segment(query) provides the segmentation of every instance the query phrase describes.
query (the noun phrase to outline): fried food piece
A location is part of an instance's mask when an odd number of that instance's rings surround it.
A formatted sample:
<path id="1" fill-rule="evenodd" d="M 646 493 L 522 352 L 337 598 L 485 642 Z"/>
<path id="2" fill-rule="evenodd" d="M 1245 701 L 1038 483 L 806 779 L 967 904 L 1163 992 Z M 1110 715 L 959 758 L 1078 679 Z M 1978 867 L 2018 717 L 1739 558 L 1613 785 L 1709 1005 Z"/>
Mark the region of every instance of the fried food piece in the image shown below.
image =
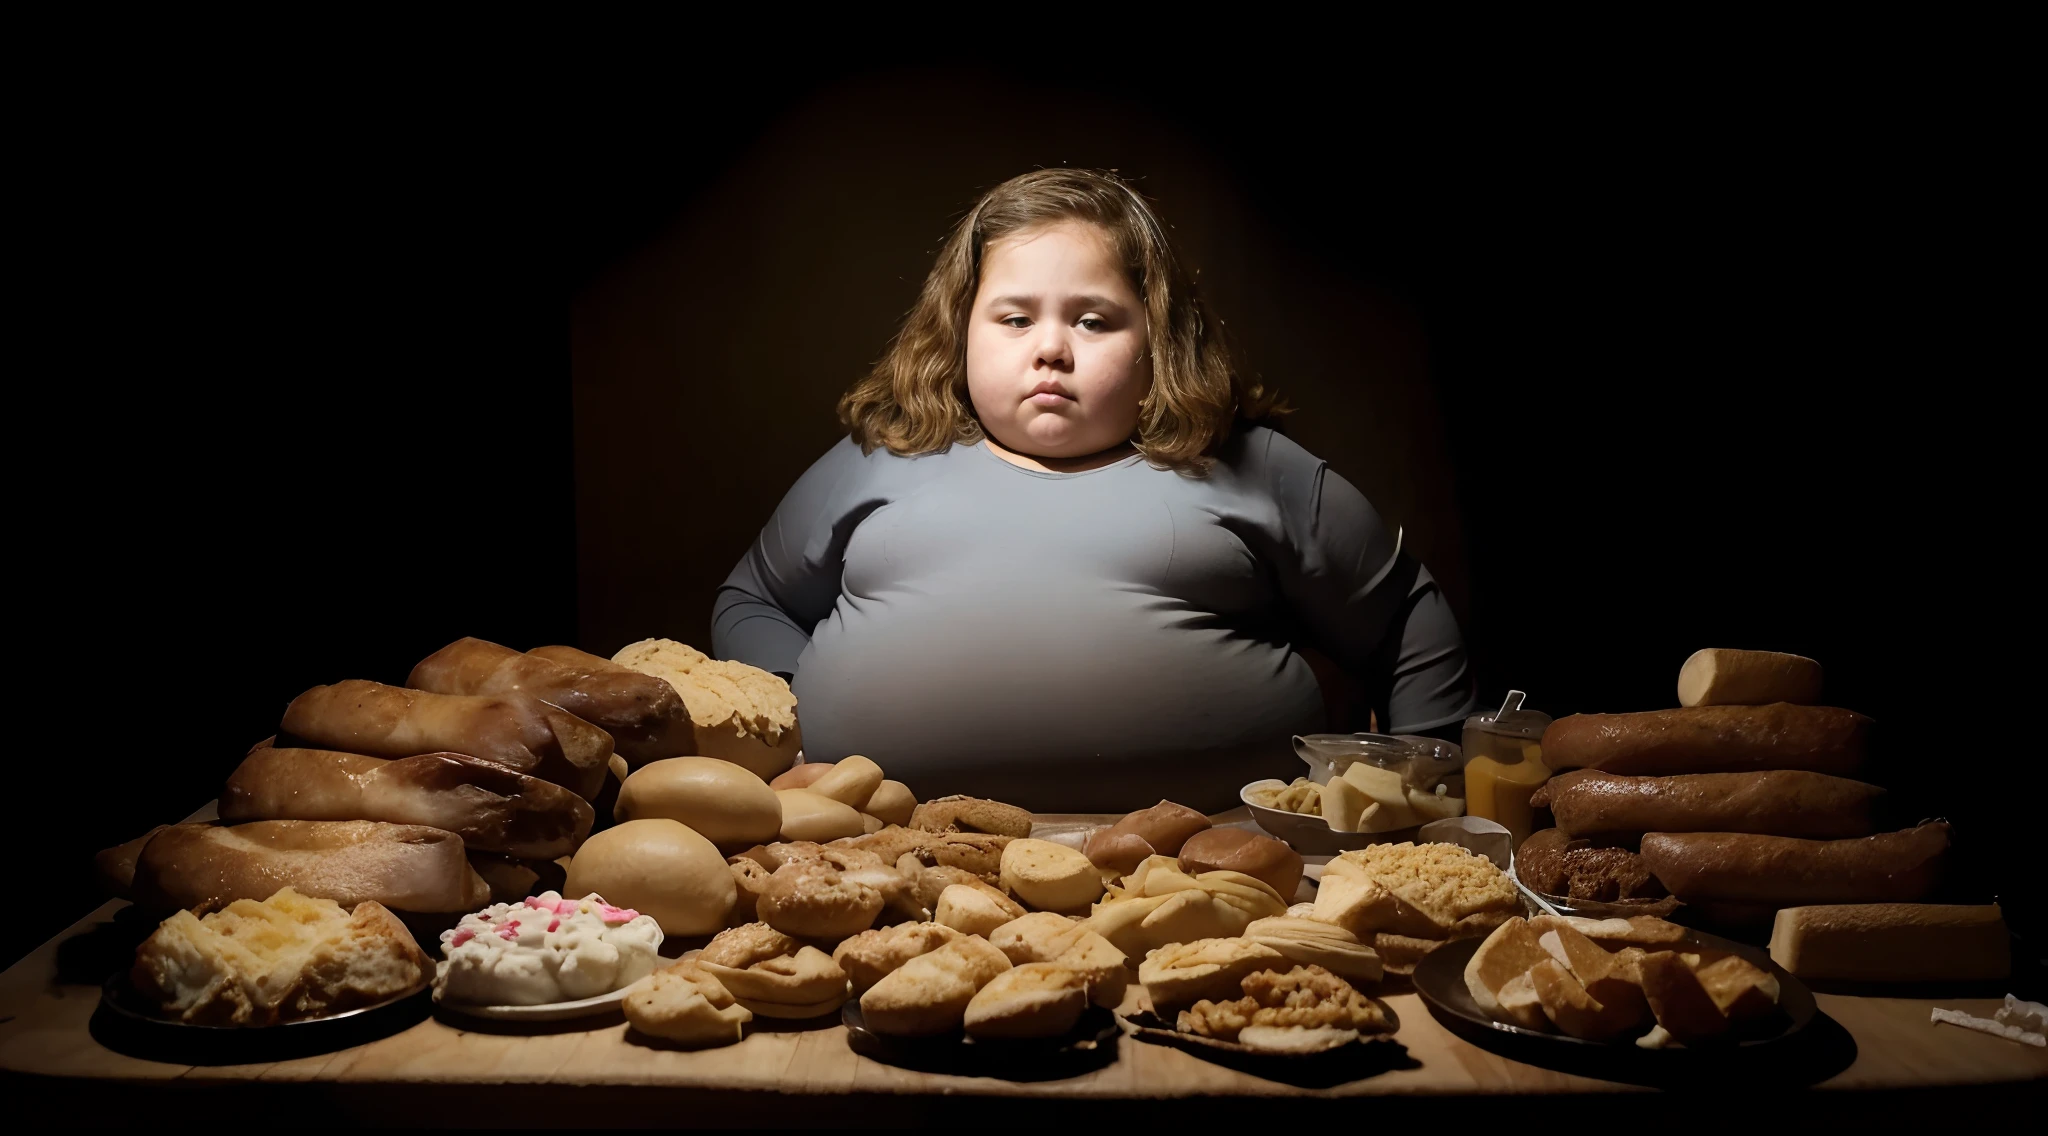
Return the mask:
<path id="1" fill-rule="evenodd" d="M 1253 972 L 1240 981 L 1244 997 L 1220 1003 L 1204 999 L 1178 1015 L 1177 1026 L 1183 1031 L 1283 1051 L 1310 1051 L 1354 1038 L 1360 1032 L 1388 1032 L 1392 1027 L 1382 1008 L 1340 978 L 1318 966 L 1297 966 L 1283 973 L 1271 971 Z M 1340 1039 L 1320 1032 L 1313 1037 L 1288 1036 L 1303 1031 L 1333 1031 L 1349 1035 Z"/>
<path id="2" fill-rule="evenodd" d="M 971 1036 L 991 1038 L 1054 1038 L 1072 1029 L 1088 1004 L 1088 980 L 1081 972 L 1053 963 L 1026 963 L 998 974 L 975 994 L 965 1010 L 963 1024 Z"/>
<path id="3" fill-rule="evenodd" d="M 863 992 L 912 959 L 935 950 L 960 937 L 962 933 L 949 926 L 934 922 L 914 922 L 860 932 L 840 943 L 833 953 L 833 958 L 849 976 L 856 994 Z"/>
<path id="4" fill-rule="evenodd" d="M 622 1011 L 633 1028 L 650 1036 L 693 1045 L 726 1045 L 740 1040 L 744 1026 L 754 1015 L 737 1001 L 716 978 L 693 961 L 684 961 L 654 972 L 647 981 L 627 995 Z"/>
<path id="5" fill-rule="evenodd" d="M 1011 967 L 1007 958 L 981 937 L 963 936 L 932 952 L 917 956 L 880 980 L 859 998 L 868 1027 L 881 1035 L 909 1037 L 942 1035 L 960 1027 L 967 1009 L 975 995 L 994 978 Z"/>
<path id="6" fill-rule="evenodd" d="M 911 828 L 933 833 L 980 833 L 1020 838 L 1030 836 L 1033 815 L 1027 810 L 1005 803 L 959 795 L 935 798 L 916 806 L 911 817 Z"/>
<path id="7" fill-rule="evenodd" d="M 1284 956 L 1272 947 L 1240 938 L 1212 938 L 1161 947 L 1150 952 L 1139 966 L 1139 977 L 1156 1012 L 1163 1015 L 1202 1000 L 1229 999 L 1242 992 L 1241 982 L 1249 974 L 1287 964 Z"/>

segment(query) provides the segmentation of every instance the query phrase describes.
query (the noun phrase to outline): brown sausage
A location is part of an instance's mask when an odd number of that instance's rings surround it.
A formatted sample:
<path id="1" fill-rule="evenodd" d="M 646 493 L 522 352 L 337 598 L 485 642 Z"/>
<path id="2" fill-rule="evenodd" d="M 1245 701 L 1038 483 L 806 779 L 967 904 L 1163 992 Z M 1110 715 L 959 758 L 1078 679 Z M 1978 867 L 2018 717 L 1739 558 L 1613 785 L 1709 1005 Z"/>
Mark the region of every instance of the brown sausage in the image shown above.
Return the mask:
<path id="1" fill-rule="evenodd" d="M 1864 759 L 1871 719 L 1844 709 L 1779 703 L 1766 706 L 1706 706 L 1625 714 L 1577 714 L 1558 719 L 1547 728 L 1541 742 L 1543 758 L 1552 769 L 1595 768 L 1622 775 L 1661 775 L 1791 769 L 1841 776 L 1853 776 Z"/>
<path id="2" fill-rule="evenodd" d="M 427 753 L 393 760 L 324 750 L 264 748 L 251 752 L 230 776 L 218 804 L 223 821 L 276 820 L 338 821 L 365 820 L 436 828 L 460 835 L 467 850 L 546 860 L 572 853 L 589 833 L 595 817 L 591 803 L 565 788 L 488 761 L 453 753 Z"/>
<path id="3" fill-rule="evenodd" d="M 1757 834 L 1818 839 L 1838 839 L 1867 835 L 1874 831 L 1873 807 L 1884 790 L 1861 782 L 1803 771 L 1693 774 L 1662 777 L 1627 777 L 1596 770 L 1580 770 L 1559 778 L 1544 787 L 1558 828 L 1573 836 L 1630 835 L 1652 832 L 1716 832 Z"/>
<path id="4" fill-rule="evenodd" d="M 393 759 L 440 752 L 465 754 L 561 785 L 589 800 L 600 791 L 613 745 L 611 735 L 574 715 L 527 694 L 509 693 L 489 697 L 440 694 L 360 680 L 348 680 L 328 686 L 316 686 L 295 699 L 286 710 L 280 729 L 300 746 Z"/>
<path id="5" fill-rule="evenodd" d="M 1643 836 L 1640 853 L 1644 862 L 1672 894 L 1687 902 L 1714 901 L 1792 905 L 1923 901 L 1935 889 L 1949 841 L 1949 825 L 1936 821 L 1903 831 L 1845 840 L 1819 841 L 1760 835 L 1716 833 L 1654 833 Z"/>
<path id="6" fill-rule="evenodd" d="M 474 638 L 461 639 L 417 664 L 406 682 L 409 687 L 445 694 L 494 695 L 516 692 L 530 694 L 608 731 L 618 752 L 633 764 L 685 754 L 694 736 L 685 704 L 673 688 L 663 680 L 623 668 L 603 670 L 590 666 L 565 666 L 561 662 Z"/>

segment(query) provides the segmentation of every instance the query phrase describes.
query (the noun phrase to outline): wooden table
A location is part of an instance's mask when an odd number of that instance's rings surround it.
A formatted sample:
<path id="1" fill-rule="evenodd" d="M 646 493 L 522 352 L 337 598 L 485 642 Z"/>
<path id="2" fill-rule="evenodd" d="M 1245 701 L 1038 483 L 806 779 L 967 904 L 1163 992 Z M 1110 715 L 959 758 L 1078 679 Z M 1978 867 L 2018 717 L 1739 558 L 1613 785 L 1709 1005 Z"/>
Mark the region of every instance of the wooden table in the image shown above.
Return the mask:
<path id="1" fill-rule="evenodd" d="M 1280 1097 L 1288 1123 L 1317 1112 L 1368 1124 L 1412 1113 L 1417 1120 L 1443 1119 L 1452 1096 L 1458 1120 L 1571 1106 L 1572 1100 L 1641 1089 L 1597 1074 L 1610 1070 L 1542 1068 L 1467 1042 L 1444 1028 L 1413 993 L 1385 998 L 1399 1016 L 1403 1066 L 1326 1088 L 1302 1088 L 1237 1072 L 1169 1048 L 1123 1038 L 1113 1063 L 1064 1080 L 1020 1081 L 914 1072 L 869 1060 L 850 1051 L 843 1027 L 761 1028 L 731 1047 L 689 1052 L 638 1044 L 618 1017 L 574 1023 L 556 1033 L 483 1032 L 456 1019 L 425 1018 L 381 1040 L 324 1055 L 245 1065 L 207 1066 L 138 1059 L 103 1047 L 90 1030 L 100 979 L 118 960 L 118 950 L 92 957 L 123 904 L 107 904 L 0 975 L 0 1071 L 16 1102 L 32 1101 L 73 1122 L 131 1122 L 194 1114 L 232 1101 L 234 1117 L 403 1124 L 607 1123 L 864 1125 L 1058 1120 L 1271 1119 Z M 1990 1016 L 1998 1002 L 1984 998 L 1916 999 L 1818 994 L 1822 1017 L 1785 1053 L 1661 1087 L 1712 1093 L 1726 1110 L 1735 1097 L 1747 1108 L 1769 1095 L 1817 1090 L 1830 1124 L 1859 1115 L 1890 1120 L 1918 1107 L 1966 1110 L 1987 1118 L 2008 1098 L 2038 1102 L 2048 1081 L 2048 1051 L 1928 1021 L 1934 1004 Z"/>

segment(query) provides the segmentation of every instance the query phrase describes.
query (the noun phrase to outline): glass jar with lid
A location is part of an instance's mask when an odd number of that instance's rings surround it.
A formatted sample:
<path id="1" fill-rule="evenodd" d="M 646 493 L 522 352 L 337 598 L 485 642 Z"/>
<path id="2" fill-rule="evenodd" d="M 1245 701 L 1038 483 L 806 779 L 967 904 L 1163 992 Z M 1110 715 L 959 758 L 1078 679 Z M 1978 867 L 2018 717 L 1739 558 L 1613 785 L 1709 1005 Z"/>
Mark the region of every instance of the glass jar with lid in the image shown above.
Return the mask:
<path id="1" fill-rule="evenodd" d="M 1552 775 L 1542 759 L 1541 738 L 1553 719 L 1547 714 L 1523 708 L 1525 692 L 1510 691 L 1500 710 L 1470 716 L 1463 725 L 1462 741 L 1467 760 L 1464 768 L 1468 815 L 1493 820 L 1508 828 L 1517 849 L 1532 834 L 1535 817 L 1529 799 Z"/>

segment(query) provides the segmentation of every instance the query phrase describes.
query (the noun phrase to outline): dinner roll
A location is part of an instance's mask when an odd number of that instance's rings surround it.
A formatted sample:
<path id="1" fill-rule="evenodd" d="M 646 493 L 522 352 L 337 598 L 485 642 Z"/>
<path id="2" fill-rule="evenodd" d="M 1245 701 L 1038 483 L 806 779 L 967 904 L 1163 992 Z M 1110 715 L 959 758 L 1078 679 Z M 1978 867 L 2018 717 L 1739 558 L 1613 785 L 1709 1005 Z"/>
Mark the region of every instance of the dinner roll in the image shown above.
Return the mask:
<path id="1" fill-rule="evenodd" d="M 807 789 L 775 791 L 781 814 L 780 836 L 783 841 L 809 841 L 822 843 L 841 838 L 861 836 L 866 831 L 860 813 L 851 806 Z"/>
<path id="2" fill-rule="evenodd" d="M 822 762 L 804 762 L 776 775 L 768 784 L 772 790 L 797 789 L 806 789 L 833 769 L 833 764 Z"/>
<path id="3" fill-rule="evenodd" d="M 706 757 L 688 756 L 655 761 L 630 774 L 621 788 L 615 814 L 619 821 L 656 818 L 678 821 L 719 845 L 746 845 L 775 840 L 782 827 L 782 810 L 774 792 L 758 776 L 731 762 Z"/>
<path id="4" fill-rule="evenodd" d="M 883 821 L 885 825 L 907 826 L 917 803 L 916 799 L 907 785 L 899 781 L 883 780 L 869 798 L 862 811 Z"/>
<path id="5" fill-rule="evenodd" d="M 1085 908 L 1103 893 L 1103 884 L 1100 874 L 1086 856 L 1074 849 L 1048 841 L 1023 838 L 1012 840 L 1003 852 L 1000 863 L 1000 878 L 1005 888 L 1031 906 L 1040 910 L 1063 911 Z"/>
<path id="6" fill-rule="evenodd" d="M 847 805 L 857 810 L 863 809 L 869 799 L 883 781 L 883 771 L 875 762 L 863 756 L 853 755 L 835 763 L 829 771 L 810 785 L 809 790 Z"/>
<path id="7" fill-rule="evenodd" d="M 576 853 L 567 871 L 566 894 L 602 896 L 609 903 L 653 916 L 667 936 L 707 935 L 723 928 L 736 899 L 736 885 L 728 865 L 710 840 L 676 820 L 633 819 L 591 836 Z"/>
<path id="8" fill-rule="evenodd" d="M 1283 841 L 1236 827 L 1215 827 L 1193 834 L 1183 845 L 1179 858 L 1181 869 L 1191 874 L 1218 870 L 1238 872 L 1250 876 L 1272 887 L 1284 901 L 1292 901 L 1303 873 L 1303 858 Z"/>

